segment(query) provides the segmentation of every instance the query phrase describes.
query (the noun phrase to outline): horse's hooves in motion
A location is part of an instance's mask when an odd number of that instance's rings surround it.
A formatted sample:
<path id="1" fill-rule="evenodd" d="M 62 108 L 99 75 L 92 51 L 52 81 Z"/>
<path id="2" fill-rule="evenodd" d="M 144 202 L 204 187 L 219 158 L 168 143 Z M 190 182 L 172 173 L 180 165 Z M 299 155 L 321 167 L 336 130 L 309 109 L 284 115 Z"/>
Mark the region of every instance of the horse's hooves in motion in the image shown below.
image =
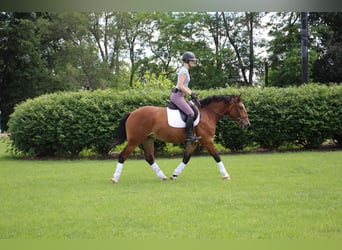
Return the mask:
<path id="1" fill-rule="evenodd" d="M 231 180 L 231 178 L 228 174 L 227 176 L 224 176 L 223 179 L 229 181 Z"/>

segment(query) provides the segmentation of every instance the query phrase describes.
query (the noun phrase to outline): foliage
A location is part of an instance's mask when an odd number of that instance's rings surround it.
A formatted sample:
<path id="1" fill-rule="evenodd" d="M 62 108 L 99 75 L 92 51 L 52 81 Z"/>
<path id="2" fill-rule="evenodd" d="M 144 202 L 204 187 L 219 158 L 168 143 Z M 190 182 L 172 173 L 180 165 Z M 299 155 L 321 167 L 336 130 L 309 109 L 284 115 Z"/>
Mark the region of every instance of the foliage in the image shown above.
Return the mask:
<path id="1" fill-rule="evenodd" d="M 278 13 L 277 17 L 281 19 L 277 23 L 276 18 L 272 19 L 276 23 L 270 31 L 270 35 L 274 38 L 270 42 L 268 49 L 269 54 L 268 61 L 270 65 L 269 74 L 269 80 L 268 84 L 271 86 L 275 86 L 282 87 L 290 85 L 299 85 L 302 83 L 301 78 L 301 39 L 299 29 L 300 31 L 300 13 L 292 13 Z M 310 63 L 313 63 L 313 58 L 309 55 Z"/>
<path id="2" fill-rule="evenodd" d="M 13 149 L 24 154 L 41 156 L 62 155 L 78 155 L 82 150 L 91 149 L 98 154 L 107 154 L 111 148 L 118 122 L 123 114 L 145 105 L 165 106 L 166 101 L 169 97 L 169 90 L 149 87 L 117 92 L 113 90 L 81 91 L 77 92 L 62 92 L 38 97 L 27 101 L 17 106 L 9 122 L 9 130 L 11 137 Z M 233 121 L 226 119 L 221 120 L 218 124 L 215 141 L 232 150 L 241 150 L 256 143 L 259 146 L 270 149 L 275 149 L 287 143 L 291 143 L 307 148 L 316 148 L 327 139 L 334 139 L 341 143 L 342 119 L 342 87 L 313 84 L 299 87 L 279 88 L 225 88 L 199 91 L 200 98 L 216 94 L 237 94 L 241 93 L 249 115 L 252 126 L 249 130 L 241 130 Z M 156 151 L 165 149 L 165 144 L 158 142 Z"/>
<path id="3" fill-rule="evenodd" d="M 140 106 L 156 103 L 152 98 L 149 92 L 141 90 L 133 92 L 123 91 L 119 95 L 113 90 L 94 91 L 63 92 L 42 96 L 28 100 L 15 108 L 15 112 L 11 116 L 9 123 L 9 129 L 15 150 L 31 155 L 45 156 L 58 155 L 67 155 L 76 156 L 83 150 L 89 148 L 100 154 L 106 154 L 111 149 L 111 145 L 117 125 L 117 122 L 125 112 L 132 110 Z"/>
<path id="4" fill-rule="evenodd" d="M 266 88 L 254 88 L 230 89 L 230 93 L 242 93 L 244 103 L 246 106 L 251 123 L 251 127 L 247 130 L 241 130 L 236 124 L 229 120 L 224 119 L 219 122 L 215 140 L 233 151 L 241 150 L 247 147 L 252 147 L 256 144 L 263 148 L 272 149 L 276 149 L 283 145 L 290 144 L 306 148 L 318 148 L 326 139 L 334 139 L 337 143 L 341 144 L 341 136 L 342 126 L 337 120 L 342 118 L 341 106 L 342 96 L 342 86 L 327 86 L 316 84 L 311 84 L 299 87 L 277 88 L 272 87 Z"/>
<path id="5" fill-rule="evenodd" d="M 146 71 L 144 75 L 141 79 L 143 80 L 139 81 L 139 80 L 134 81 L 133 85 L 135 89 L 140 89 L 142 90 L 147 88 L 148 89 L 155 89 L 166 90 L 170 90 L 173 85 L 174 87 L 174 82 L 170 81 L 166 76 L 165 74 L 161 74 L 158 76 L 154 73 L 152 73 L 148 71 Z"/>
<path id="6" fill-rule="evenodd" d="M 268 148 L 276 148 L 285 143 L 293 143 L 298 144 L 306 148 L 317 148 L 324 140 L 333 138 L 335 133 L 340 134 L 342 126 L 337 122 L 336 124 L 336 118 L 341 120 L 341 104 L 337 103 L 342 101 L 342 90 L 341 86 L 330 87 L 319 85 L 304 85 L 300 87 L 290 87 L 281 89 L 271 88 L 260 89 L 251 100 L 252 101 L 249 105 L 252 126 L 251 131 L 254 142 L 255 141 L 263 147 Z"/>
<path id="7" fill-rule="evenodd" d="M 58 13 L 39 12 L 0 12 L 0 72 L 1 128 L 6 130 L 9 116 L 13 111 L 14 106 L 24 100 L 48 93 L 59 91 L 76 91 L 83 88 L 92 90 L 110 88 L 125 89 L 145 80 L 146 72 L 166 78 L 175 83 L 175 72 L 182 62 L 178 59 L 184 51 L 192 50 L 198 58 L 198 66 L 191 70 L 192 79 L 199 89 L 210 89 L 235 84 L 253 86 L 261 83 L 265 62 L 269 62 L 269 80 L 270 86 L 300 85 L 300 57 L 299 14 L 294 12 L 279 13 L 231 12 L 211 12 L 207 13 L 187 12 L 65 12 Z M 340 82 L 341 56 L 341 14 L 334 13 L 309 13 L 310 24 L 309 55 L 310 78 L 318 82 Z M 266 29 L 271 30 L 269 44 L 265 39 Z M 263 22 L 270 18 L 270 23 Z"/>
<path id="8" fill-rule="evenodd" d="M 317 45 L 320 51 L 320 57 L 315 62 L 314 66 L 313 77 L 314 81 L 325 83 L 334 82 L 342 82 L 342 51 L 341 47 L 342 43 L 342 12 L 318 12 L 316 13 L 311 13 L 309 16 L 309 21 L 313 28 L 315 35 L 318 39 L 319 43 Z"/>
<path id="9" fill-rule="evenodd" d="M 341 74 L 342 52 L 341 48 L 342 38 L 342 32 L 341 28 L 342 16 L 340 12 L 311 12 L 308 14 L 309 28 L 309 38 L 308 42 L 309 54 L 308 58 L 309 62 L 309 74 L 310 82 L 314 82 L 327 83 L 334 82 L 341 83 Z M 298 85 L 302 84 L 300 67 L 301 59 L 300 46 L 301 42 L 300 37 L 300 13 L 288 12 L 284 13 L 277 13 L 271 17 L 272 26 L 269 34 L 273 37 L 267 49 L 269 53 L 268 62 L 270 64 L 269 79 L 269 85 L 274 86 L 281 86 Z"/>
<path id="10" fill-rule="evenodd" d="M 11 14 L 0 13 L 0 98 L 1 108 L 1 128 L 6 129 L 6 123 L 10 114 L 13 110 L 14 105 L 28 98 L 36 96 L 48 92 L 64 88 L 64 86 L 58 84 L 50 74 L 48 69 L 46 60 L 42 56 L 41 42 L 45 33 L 46 23 L 33 13 L 17 13 Z"/>
<path id="11" fill-rule="evenodd" d="M 256 41 L 255 36 L 255 30 L 261 27 L 261 20 L 265 13 L 257 12 L 245 12 L 243 13 L 240 12 L 236 13 L 221 13 L 226 36 L 228 39 L 231 46 L 234 50 L 235 56 L 237 63 L 234 63 L 239 69 L 242 80 L 242 84 L 246 86 L 253 86 L 254 81 L 253 78 L 255 73 L 258 74 L 256 71 L 257 65 L 261 63 L 261 61 L 256 59 L 256 54 L 254 51 L 256 46 L 259 46 L 259 41 L 260 40 Z"/>

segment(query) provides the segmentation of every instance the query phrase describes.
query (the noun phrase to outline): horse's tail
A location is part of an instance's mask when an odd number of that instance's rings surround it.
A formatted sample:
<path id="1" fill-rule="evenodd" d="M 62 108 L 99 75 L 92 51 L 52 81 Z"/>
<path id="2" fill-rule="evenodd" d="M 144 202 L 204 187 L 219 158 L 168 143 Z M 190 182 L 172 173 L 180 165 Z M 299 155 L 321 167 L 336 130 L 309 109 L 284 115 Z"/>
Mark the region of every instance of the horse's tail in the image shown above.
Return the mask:
<path id="1" fill-rule="evenodd" d="M 112 145 L 113 147 L 121 144 L 127 139 L 126 128 L 125 123 L 126 125 L 126 120 L 127 120 L 130 114 L 130 112 L 129 112 L 125 114 L 124 115 L 121 119 L 119 123 L 119 125 L 116 132 L 116 138 L 113 143 Z"/>

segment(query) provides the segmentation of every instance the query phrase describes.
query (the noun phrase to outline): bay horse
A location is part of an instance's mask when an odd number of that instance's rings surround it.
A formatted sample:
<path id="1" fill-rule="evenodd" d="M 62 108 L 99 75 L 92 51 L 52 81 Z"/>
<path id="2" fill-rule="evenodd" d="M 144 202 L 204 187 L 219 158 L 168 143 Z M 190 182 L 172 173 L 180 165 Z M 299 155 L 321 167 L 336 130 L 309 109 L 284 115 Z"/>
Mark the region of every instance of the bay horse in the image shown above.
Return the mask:
<path id="1" fill-rule="evenodd" d="M 120 121 L 117 131 L 117 137 L 112 145 L 115 146 L 121 144 L 127 140 L 127 144 L 119 155 L 116 169 L 111 180 L 114 184 L 118 183 L 123 167 L 124 162 L 138 145 L 143 144 L 145 156 L 145 159 L 157 175 L 162 180 L 167 180 L 168 178 L 159 167 L 155 161 L 154 152 L 154 140 L 157 139 L 165 142 L 176 143 L 181 143 L 185 142 L 186 136 L 185 129 L 170 127 L 167 121 L 167 111 L 166 107 L 149 106 L 144 106 L 131 112 L 125 114 Z M 182 162 L 178 165 L 170 179 L 176 179 L 189 161 L 192 154 L 199 143 L 206 149 L 216 162 L 223 179 L 230 180 L 230 176 L 226 170 L 214 146 L 213 139 L 218 121 L 225 116 L 229 117 L 240 125 L 241 128 L 246 128 L 250 126 L 250 121 L 240 95 L 216 95 L 200 100 L 200 104 L 198 108 L 200 112 L 200 120 L 198 124 L 194 129 L 196 135 L 202 138 L 197 142 L 191 143 L 187 143 L 185 149 Z"/>

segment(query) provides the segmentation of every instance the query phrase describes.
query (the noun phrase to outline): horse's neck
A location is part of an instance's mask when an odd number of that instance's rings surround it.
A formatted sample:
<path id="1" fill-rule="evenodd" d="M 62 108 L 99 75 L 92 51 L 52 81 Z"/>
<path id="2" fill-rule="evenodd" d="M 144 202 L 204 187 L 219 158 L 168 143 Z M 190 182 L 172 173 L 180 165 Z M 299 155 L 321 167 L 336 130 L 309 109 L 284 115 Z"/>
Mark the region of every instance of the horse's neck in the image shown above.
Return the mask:
<path id="1" fill-rule="evenodd" d="M 215 121 L 216 124 L 220 119 L 222 119 L 224 115 L 225 114 L 227 109 L 227 105 L 223 105 L 223 104 L 219 102 L 217 103 L 212 103 L 208 105 L 203 108 L 202 109 L 202 113 L 203 111 L 207 112 L 208 116 L 209 116 L 210 120 Z"/>

